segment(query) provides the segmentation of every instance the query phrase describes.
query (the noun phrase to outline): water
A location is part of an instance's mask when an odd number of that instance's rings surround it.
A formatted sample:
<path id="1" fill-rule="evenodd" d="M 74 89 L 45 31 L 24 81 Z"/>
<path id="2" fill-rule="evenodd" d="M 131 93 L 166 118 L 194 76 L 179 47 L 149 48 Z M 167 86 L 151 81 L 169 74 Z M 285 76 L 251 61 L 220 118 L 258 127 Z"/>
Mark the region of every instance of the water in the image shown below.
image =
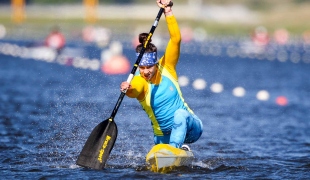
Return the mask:
<path id="1" fill-rule="evenodd" d="M 191 83 L 198 78 L 204 79 L 207 83 L 207 89 L 197 90 L 190 85 L 182 87 L 184 96 L 189 105 L 202 120 L 204 125 L 204 133 L 198 141 L 190 146 L 195 154 L 195 160 L 192 167 L 183 167 L 166 174 L 159 174 L 148 171 L 145 162 L 145 156 L 153 145 L 150 122 L 136 100 L 125 97 L 115 118 L 116 123 L 119 131 L 117 140 L 104 170 L 98 171 L 82 168 L 75 164 L 78 155 L 91 131 L 96 125 L 110 116 L 120 93 L 118 84 L 127 79 L 127 75 L 107 75 L 101 72 L 75 68 L 54 63 L 49 63 L 0 54 L 0 132 L 1 136 L 0 145 L 0 166 L 2 178 L 7 179 L 171 179 L 179 178 L 195 179 L 308 179 L 310 175 L 310 100 L 310 81 L 309 76 L 310 64 L 302 62 L 297 63 L 262 60 L 255 58 L 247 58 L 205 55 L 196 52 L 182 54 L 178 67 L 179 75 L 188 77 Z M 208 87 L 217 81 L 224 85 L 224 91 L 220 93 L 212 93 Z M 256 98 L 256 93 L 263 88 L 270 93 L 270 98 L 266 101 L 261 101 Z M 244 97 L 236 97 L 232 95 L 232 90 L 239 85 L 247 90 Z M 274 102 L 278 96 L 285 96 L 288 100 L 288 104 L 283 107 Z M 131 47 L 124 50 L 125 55 L 131 58 Z M 22 44 L 22 41 L 10 43 Z"/>

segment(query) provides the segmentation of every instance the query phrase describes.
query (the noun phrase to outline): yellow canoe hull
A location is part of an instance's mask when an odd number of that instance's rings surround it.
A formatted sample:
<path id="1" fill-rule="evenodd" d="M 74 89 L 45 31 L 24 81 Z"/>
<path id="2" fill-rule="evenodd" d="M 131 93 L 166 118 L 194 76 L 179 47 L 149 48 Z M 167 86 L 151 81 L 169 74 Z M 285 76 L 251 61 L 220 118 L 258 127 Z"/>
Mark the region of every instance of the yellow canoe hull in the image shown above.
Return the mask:
<path id="1" fill-rule="evenodd" d="M 153 147 L 149 152 L 146 157 L 146 161 L 151 171 L 156 172 L 166 173 L 172 170 L 176 167 L 183 166 L 187 166 L 191 165 L 194 158 L 192 151 L 187 151 L 171 146 L 168 144 L 160 144 L 153 146 Z"/>

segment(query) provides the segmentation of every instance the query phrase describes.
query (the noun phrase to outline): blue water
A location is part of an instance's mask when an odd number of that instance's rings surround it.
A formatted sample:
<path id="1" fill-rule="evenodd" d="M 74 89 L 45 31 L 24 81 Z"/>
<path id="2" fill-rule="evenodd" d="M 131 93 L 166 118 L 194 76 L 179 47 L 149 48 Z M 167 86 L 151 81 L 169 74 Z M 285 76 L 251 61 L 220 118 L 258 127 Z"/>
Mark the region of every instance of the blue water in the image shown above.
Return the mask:
<path id="1" fill-rule="evenodd" d="M 0 54 L 0 163 L 1 177 L 5 179 L 171 179 L 177 178 L 195 179 L 309 179 L 310 171 L 310 64 L 302 61 L 295 63 L 287 61 L 270 60 L 248 57 L 203 54 L 193 48 L 182 53 L 178 67 L 179 75 L 188 77 L 191 83 L 199 77 L 207 82 L 207 89 L 197 90 L 190 85 L 182 87 L 184 97 L 190 106 L 202 120 L 204 125 L 204 132 L 199 140 L 190 146 L 196 156 L 193 166 L 180 168 L 167 174 L 159 174 L 148 171 L 145 162 L 145 156 L 153 145 L 150 122 L 136 100 L 125 97 L 115 119 L 119 131 L 117 140 L 104 170 L 98 171 L 82 168 L 75 164 L 78 155 L 91 131 L 96 125 L 110 116 L 120 93 L 118 84 L 127 79 L 127 75 L 108 75 L 101 72 L 69 66 Z M 270 97 L 267 101 L 261 101 L 256 98 L 256 93 L 263 89 L 269 91 Z M 209 86 L 217 81 L 224 85 L 224 91 L 220 93 L 210 91 Z M 232 90 L 240 85 L 247 91 L 244 97 L 236 97 L 232 95 Z M 130 59 L 132 65 L 135 60 L 132 49 L 128 47 L 124 49 L 124 54 Z M 275 101 L 278 96 L 285 96 L 288 100 L 287 106 L 280 106 Z M 89 56 L 99 56 L 97 47 L 88 47 Z M 7 41 L 12 44 L 22 45 L 27 43 L 20 41 Z"/>

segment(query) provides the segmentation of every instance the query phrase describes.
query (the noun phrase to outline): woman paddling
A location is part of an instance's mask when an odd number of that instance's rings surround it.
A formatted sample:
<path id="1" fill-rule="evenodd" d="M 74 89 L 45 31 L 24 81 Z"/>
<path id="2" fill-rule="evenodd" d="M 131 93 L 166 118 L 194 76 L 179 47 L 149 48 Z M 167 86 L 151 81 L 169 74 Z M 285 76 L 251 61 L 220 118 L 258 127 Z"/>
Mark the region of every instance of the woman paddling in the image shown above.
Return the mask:
<path id="1" fill-rule="evenodd" d="M 176 68 L 180 53 L 181 36 L 177 21 L 172 11 L 172 7 L 168 5 L 171 0 L 156 0 L 157 4 L 160 8 L 164 6 L 164 11 L 166 22 L 170 36 L 170 39 L 166 48 L 165 54 L 158 60 L 157 55 L 157 47 L 149 41 L 139 65 L 140 74 L 135 76 L 132 80 L 130 84 L 126 81 L 121 83 L 121 92 L 126 90 L 126 95 L 132 98 L 136 98 L 140 103 L 150 119 L 153 128 L 155 144 L 169 144 L 174 147 L 190 150 L 188 146 L 183 146 L 184 143 L 192 143 L 198 140 L 202 134 L 203 128 L 201 120 L 197 117 L 184 100 L 178 83 L 178 78 Z M 138 56 L 148 36 L 148 33 L 141 33 L 139 36 L 139 40 L 140 44 L 136 47 L 136 55 Z"/>

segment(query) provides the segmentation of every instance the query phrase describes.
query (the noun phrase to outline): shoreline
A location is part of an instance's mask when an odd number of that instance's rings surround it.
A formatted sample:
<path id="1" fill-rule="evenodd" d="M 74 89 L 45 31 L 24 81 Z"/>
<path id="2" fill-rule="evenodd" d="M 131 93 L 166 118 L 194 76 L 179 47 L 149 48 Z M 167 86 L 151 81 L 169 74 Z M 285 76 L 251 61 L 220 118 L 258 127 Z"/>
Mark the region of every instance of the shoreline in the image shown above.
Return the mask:
<path id="1" fill-rule="evenodd" d="M 207 21 L 213 21 L 221 23 L 229 23 L 232 21 L 239 23 L 257 23 L 259 19 L 258 15 L 254 12 L 251 11 L 244 6 L 240 5 L 221 6 L 215 5 L 201 5 L 203 6 L 195 5 L 179 5 L 173 8 L 174 13 L 180 20 Z M 155 15 L 158 13 L 158 9 L 156 6 L 146 5 L 98 5 L 96 14 L 99 20 L 110 20 L 116 19 L 120 20 L 124 19 L 131 20 L 148 20 L 155 19 Z M 83 19 L 85 16 L 85 6 L 76 4 L 74 5 L 25 5 L 25 14 L 27 18 L 37 18 L 60 19 Z M 7 18 L 11 16 L 11 7 L 6 5 L 0 7 L 0 17 Z"/>
<path id="2" fill-rule="evenodd" d="M 180 4 L 174 7 L 173 11 L 177 18 L 180 26 L 189 26 L 192 28 L 204 28 L 209 35 L 247 35 L 253 31 L 257 26 L 264 26 L 271 33 L 280 28 L 285 28 L 293 35 L 300 35 L 310 28 L 310 22 L 307 18 L 310 13 L 307 9 L 310 5 L 289 7 L 276 10 L 254 11 L 243 5 L 196 5 L 192 5 Z M 71 29 L 84 27 L 86 25 L 103 26 L 118 31 L 126 32 L 131 31 L 137 27 L 149 27 L 154 20 L 158 12 L 158 7 L 151 5 L 143 5 L 139 4 L 129 5 L 98 5 L 97 10 L 97 19 L 93 22 L 87 22 L 85 17 L 86 11 L 85 7 L 81 4 L 75 4 L 71 5 L 25 5 L 25 19 L 20 23 L 14 23 L 12 20 L 12 9 L 10 5 L 6 5 L 0 6 L 0 24 L 4 25 L 9 31 L 17 31 L 16 28 L 23 28 L 27 31 L 45 31 L 54 25 L 59 25 L 64 27 L 64 29 Z M 162 27 L 157 28 L 161 29 Z"/>

